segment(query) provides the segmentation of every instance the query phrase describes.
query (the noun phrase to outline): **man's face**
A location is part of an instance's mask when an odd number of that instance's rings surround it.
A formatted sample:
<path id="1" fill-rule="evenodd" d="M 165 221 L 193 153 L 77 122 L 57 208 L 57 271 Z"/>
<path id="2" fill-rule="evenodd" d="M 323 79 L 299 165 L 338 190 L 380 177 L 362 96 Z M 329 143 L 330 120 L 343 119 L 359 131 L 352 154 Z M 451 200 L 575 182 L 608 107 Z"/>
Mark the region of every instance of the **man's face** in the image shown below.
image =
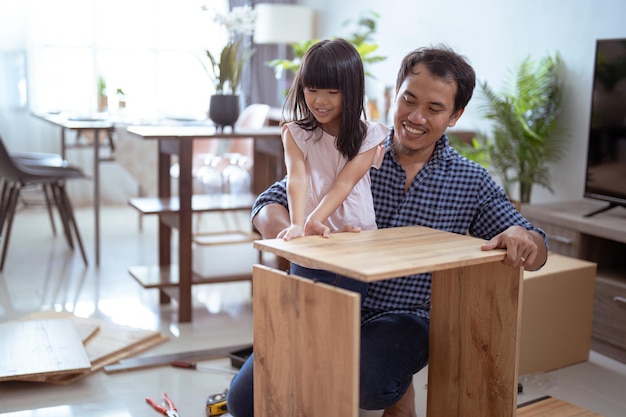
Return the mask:
<path id="1" fill-rule="evenodd" d="M 434 144 L 444 133 L 447 128 L 454 126 L 462 113 L 462 109 L 453 114 L 455 96 L 457 89 L 456 82 L 448 82 L 432 75 L 424 64 L 417 64 L 411 73 L 399 87 L 396 93 L 394 123 L 394 139 L 397 146 L 409 153 L 416 151 L 421 152 L 434 149 Z"/>

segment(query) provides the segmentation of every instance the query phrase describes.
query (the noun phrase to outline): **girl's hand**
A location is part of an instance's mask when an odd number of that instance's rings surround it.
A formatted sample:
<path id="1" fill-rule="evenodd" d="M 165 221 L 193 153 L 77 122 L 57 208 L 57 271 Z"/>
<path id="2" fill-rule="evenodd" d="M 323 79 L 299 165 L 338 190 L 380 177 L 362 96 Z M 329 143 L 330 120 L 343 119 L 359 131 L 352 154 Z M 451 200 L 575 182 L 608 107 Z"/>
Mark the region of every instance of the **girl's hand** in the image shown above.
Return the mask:
<path id="1" fill-rule="evenodd" d="M 329 227 L 325 225 L 320 221 L 312 219 L 310 219 L 305 223 L 304 232 L 305 236 L 312 235 L 320 235 L 325 238 L 329 237 L 331 231 Z"/>
<path id="2" fill-rule="evenodd" d="M 299 225 L 291 225 L 285 229 L 282 230 L 277 236 L 277 238 L 281 238 L 286 241 L 290 240 L 290 239 L 299 237 L 304 236 L 303 229 L 303 227 Z"/>

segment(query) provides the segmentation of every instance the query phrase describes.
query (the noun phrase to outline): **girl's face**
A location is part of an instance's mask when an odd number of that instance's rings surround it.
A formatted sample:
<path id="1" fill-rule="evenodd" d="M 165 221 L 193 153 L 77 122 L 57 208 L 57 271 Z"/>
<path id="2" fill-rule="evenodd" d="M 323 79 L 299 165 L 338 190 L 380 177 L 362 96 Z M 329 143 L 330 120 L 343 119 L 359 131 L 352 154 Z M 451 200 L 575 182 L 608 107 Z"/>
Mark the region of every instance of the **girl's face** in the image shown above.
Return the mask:
<path id="1" fill-rule="evenodd" d="M 305 101 L 308 108 L 325 131 L 335 137 L 339 132 L 339 128 L 341 119 L 343 94 L 339 90 L 333 89 L 317 89 L 310 87 L 304 88 Z"/>

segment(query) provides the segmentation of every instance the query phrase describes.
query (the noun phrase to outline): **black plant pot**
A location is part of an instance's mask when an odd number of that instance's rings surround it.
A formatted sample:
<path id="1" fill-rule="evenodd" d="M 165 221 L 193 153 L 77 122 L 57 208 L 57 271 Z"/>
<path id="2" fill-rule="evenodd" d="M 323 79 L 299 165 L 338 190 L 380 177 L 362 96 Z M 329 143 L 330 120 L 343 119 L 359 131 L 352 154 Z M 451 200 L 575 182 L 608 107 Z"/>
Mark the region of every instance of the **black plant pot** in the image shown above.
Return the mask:
<path id="1" fill-rule="evenodd" d="M 230 126 L 234 129 L 234 125 L 240 114 L 239 101 L 239 95 L 223 95 L 217 94 L 210 97 L 209 117 L 214 123 L 218 129 L 222 129 L 226 126 Z"/>

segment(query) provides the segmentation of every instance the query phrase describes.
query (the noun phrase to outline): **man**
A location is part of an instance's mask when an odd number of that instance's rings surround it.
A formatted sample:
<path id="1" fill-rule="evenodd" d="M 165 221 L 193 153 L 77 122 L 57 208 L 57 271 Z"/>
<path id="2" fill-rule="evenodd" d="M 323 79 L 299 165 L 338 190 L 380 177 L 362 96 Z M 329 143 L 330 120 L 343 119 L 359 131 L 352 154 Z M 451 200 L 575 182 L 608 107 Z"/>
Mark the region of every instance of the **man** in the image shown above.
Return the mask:
<path id="1" fill-rule="evenodd" d="M 378 228 L 418 225 L 486 239 L 483 250 L 506 248 L 505 264 L 530 270 L 539 269 L 547 260 L 547 246 L 544 233 L 524 219 L 515 209 L 501 189 L 482 167 L 462 157 L 449 146 L 445 131 L 457 123 L 472 95 L 475 84 L 475 72 L 464 58 L 445 46 L 433 48 L 422 48 L 411 52 L 403 59 L 396 81 L 393 128 L 385 142 L 385 155 L 380 168 L 371 170 L 371 185 Z M 361 328 L 360 407 L 366 409 L 385 409 L 383 417 L 416 417 L 414 392 L 412 376 L 427 364 L 430 308 L 431 274 L 420 274 L 371 283 L 361 311 L 362 324 Z M 290 223 L 284 181 L 273 185 L 257 199 L 252 215 L 254 224 L 265 238 L 273 238 Z M 236 417 L 252 416 L 252 360 L 249 360 L 232 382 L 228 400 L 230 413 Z M 320 234 L 326 231 L 325 225 L 318 224 L 308 230 L 306 234 Z M 354 230 L 349 224 L 342 231 Z"/>

